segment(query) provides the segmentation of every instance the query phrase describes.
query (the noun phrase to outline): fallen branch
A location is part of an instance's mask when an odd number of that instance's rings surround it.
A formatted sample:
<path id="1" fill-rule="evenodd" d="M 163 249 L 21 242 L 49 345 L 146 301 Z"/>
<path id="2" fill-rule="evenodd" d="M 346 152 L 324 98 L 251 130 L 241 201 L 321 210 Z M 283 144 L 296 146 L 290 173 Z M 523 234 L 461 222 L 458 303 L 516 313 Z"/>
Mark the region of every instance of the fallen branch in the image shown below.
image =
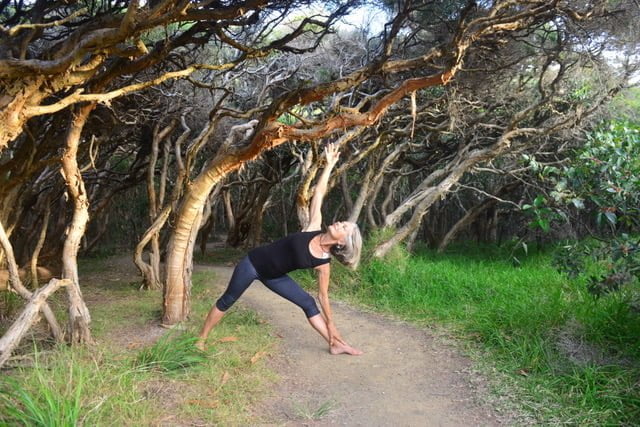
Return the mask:
<path id="1" fill-rule="evenodd" d="M 47 285 L 39 289 L 34 293 L 29 301 L 20 315 L 5 334 L 0 340 L 0 368 L 7 361 L 13 351 L 33 324 L 38 320 L 38 315 L 47 298 L 60 287 L 70 285 L 71 281 L 67 279 L 52 279 Z"/>
<path id="2" fill-rule="evenodd" d="M 17 292 L 20 296 L 26 300 L 32 299 L 32 293 L 24 287 L 20 278 L 20 273 L 14 256 L 13 249 L 3 226 L 0 221 L 0 247 L 4 252 L 7 264 L 8 274 L 8 288 Z M 47 304 L 44 304 L 42 308 L 43 313 L 50 327 L 54 339 L 59 342 L 63 340 L 63 334 L 52 310 Z"/>

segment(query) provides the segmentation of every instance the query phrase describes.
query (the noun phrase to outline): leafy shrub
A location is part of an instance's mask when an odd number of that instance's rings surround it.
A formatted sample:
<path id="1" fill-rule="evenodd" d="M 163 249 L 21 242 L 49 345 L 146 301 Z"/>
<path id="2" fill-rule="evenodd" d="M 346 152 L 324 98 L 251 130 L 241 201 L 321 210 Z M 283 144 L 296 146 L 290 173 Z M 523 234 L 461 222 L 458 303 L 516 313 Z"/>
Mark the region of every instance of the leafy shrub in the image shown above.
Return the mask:
<path id="1" fill-rule="evenodd" d="M 556 206 L 555 210 L 574 208 L 587 213 L 595 219 L 596 229 L 591 231 L 597 239 L 565 245 L 556 258 L 556 266 L 571 277 L 585 276 L 588 291 L 597 297 L 619 290 L 626 285 L 632 284 L 640 279 L 640 238 L 631 236 L 640 232 L 640 124 L 624 121 L 611 121 L 595 129 L 574 157 L 569 165 L 561 169 L 556 168 L 547 175 L 554 184 L 554 190 L 549 193 Z M 532 225 L 548 232 L 550 222 L 558 218 L 542 196 L 538 196 L 533 204 L 522 207 L 533 215 Z"/>

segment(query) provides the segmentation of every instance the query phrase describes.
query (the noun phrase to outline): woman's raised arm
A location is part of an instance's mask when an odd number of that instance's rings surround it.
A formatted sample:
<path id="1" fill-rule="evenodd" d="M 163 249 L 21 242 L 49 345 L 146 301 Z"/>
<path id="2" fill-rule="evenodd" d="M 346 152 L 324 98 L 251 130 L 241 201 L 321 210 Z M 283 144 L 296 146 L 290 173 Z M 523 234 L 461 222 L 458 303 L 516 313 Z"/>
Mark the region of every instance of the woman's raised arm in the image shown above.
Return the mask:
<path id="1" fill-rule="evenodd" d="M 314 193 L 311 201 L 310 208 L 309 224 L 307 226 L 303 231 L 309 231 L 320 230 L 322 223 L 322 215 L 321 211 L 323 200 L 327 190 L 328 181 L 332 170 L 338 160 L 340 153 L 337 146 L 335 144 L 331 143 L 324 147 L 324 153 L 326 164 L 316 184 Z"/>

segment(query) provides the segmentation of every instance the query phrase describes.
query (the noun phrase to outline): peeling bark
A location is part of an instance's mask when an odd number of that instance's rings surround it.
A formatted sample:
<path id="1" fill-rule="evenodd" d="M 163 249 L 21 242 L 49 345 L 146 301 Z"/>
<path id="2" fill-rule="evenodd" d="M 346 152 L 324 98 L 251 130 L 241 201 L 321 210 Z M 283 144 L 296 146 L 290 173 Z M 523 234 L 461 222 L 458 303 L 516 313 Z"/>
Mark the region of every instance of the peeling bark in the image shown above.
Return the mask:
<path id="1" fill-rule="evenodd" d="M 199 228 L 204 206 L 212 188 L 230 173 L 238 169 L 246 161 L 250 160 L 243 151 L 236 152 L 234 145 L 239 141 L 245 140 L 251 133 L 258 121 L 252 121 L 242 125 L 236 126 L 231 129 L 229 136 L 217 154 L 204 168 L 200 175 L 193 180 L 186 191 L 177 214 L 175 227 L 168 245 L 166 267 L 166 281 L 164 289 L 162 324 L 167 325 L 173 325 L 188 318 L 190 310 L 191 275 L 193 249 Z"/>

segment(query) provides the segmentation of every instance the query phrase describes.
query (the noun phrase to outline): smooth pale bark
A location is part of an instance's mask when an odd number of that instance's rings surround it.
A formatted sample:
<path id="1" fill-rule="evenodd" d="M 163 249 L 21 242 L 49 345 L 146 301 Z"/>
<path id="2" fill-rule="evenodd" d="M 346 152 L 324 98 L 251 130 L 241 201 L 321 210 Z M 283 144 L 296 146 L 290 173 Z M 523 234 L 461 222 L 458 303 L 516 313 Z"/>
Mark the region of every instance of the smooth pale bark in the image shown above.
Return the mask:
<path id="1" fill-rule="evenodd" d="M 447 173 L 446 169 L 438 169 L 429 174 L 423 181 L 408 197 L 404 199 L 396 209 L 385 217 L 384 223 L 385 227 L 395 227 L 398 223 L 405 213 L 409 212 L 413 208 L 417 206 L 423 199 L 433 192 L 433 184 L 441 178 Z"/>
<path id="2" fill-rule="evenodd" d="M 159 233 L 168 218 L 168 213 L 161 221 L 155 222 L 158 215 L 162 208 L 166 176 L 166 158 L 163 166 L 159 184 L 160 192 L 159 196 L 156 195 L 155 173 L 159 152 L 160 143 L 166 139 L 175 128 L 178 122 L 175 118 L 171 123 L 160 130 L 159 125 L 154 129 L 151 144 L 151 152 L 146 177 L 147 196 L 149 201 L 148 214 L 151 226 L 137 245 L 134 254 L 134 262 L 143 276 L 143 283 L 142 287 L 145 289 L 162 289 L 162 284 L 160 266 L 160 250 Z M 142 252 L 144 248 L 150 241 L 149 263 L 145 262 L 142 257 Z M 153 231 L 149 235 L 149 230 Z"/>
<path id="3" fill-rule="evenodd" d="M 256 126 L 258 121 L 251 121 L 245 124 L 233 127 L 228 138 L 217 154 L 205 167 L 198 177 L 193 180 L 186 190 L 181 204 L 177 213 L 175 227 L 168 244 L 166 266 L 166 281 L 164 289 L 162 324 L 169 326 L 173 325 L 186 319 L 190 312 L 191 274 L 193 249 L 199 228 L 205 204 L 210 193 L 215 186 L 230 173 L 241 167 L 244 162 L 256 157 L 250 150 L 239 151 L 236 155 L 231 148 L 236 141 L 246 139 Z"/>
<path id="4" fill-rule="evenodd" d="M 65 279 L 61 280 L 53 279 L 42 288 L 38 289 L 32 296 L 22 312 L 2 338 L 0 338 L 0 367 L 2 367 L 31 326 L 38 320 L 38 314 L 44 307 L 47 298 L 61 286 L 69 286 L 71 281 Z"/>
<path id="5" fill-rule="evenodd" d="M 361 183 L 360 191 L 351 211 L 347 221 L 352 222 L 357 222 L 363 208 L 366 200 L 369 193 L 369 189 L 373 178 L 375 166 L 372 162 L 370 164 Z"/>
<path id="6" fill-rule="evenodd" d="M 71 343 L 92 343 L 90 328 L 91 318 L 80 289 L 77 262 L 77 256 L 89 219 L 89 202 L 82 177 L 78 167 L 77 154 L 81 133 L 88 118 L 95 105 L 89 104 L 77 109 L 74 114 L 66 137 L 65 148 L 62 158 L 62 171 L 66 184 L 67 190 L 73 203 L 73 217 L 67 229 L 67 236 L 64 243 L 62 257 L 62 279 L 68 279 L 72 282 L 66 287 L 69 301 L 69 339 Z"/>
<path id="7" fill-rule="evenodd" d="M 15 290 L 23 299 L 28 300 L 32 297 L 32 293 L 24 287 L 20 278 L 20 274 L 14 255 L 12 246 L 1 222 L 0 223 L 0 246 L 7 262 L 8 272 L 7 282 L 11 289 Z M 49 306 L 46 303 L 42 305 L 42 312 L 49 325 L 52 334 L 55 340 L 59 342 L 63 340 L 63 333 L 56 319 L 55 315 Z"/>
<path id="8" fill-rule="evenodd" d="M 154 221 L 141 238 L 134 251 L 134 263 L 140 271 L 143 277 L 143 287 L 147 289 L 154 289 L 154 281 L 160 281 L 159 270 L 159 262 L 158 260 L 157 273 L 154 265 L 155 260 L 151 258 L 151 263 L 144 262 L 142 255 L 144 248 L 152 239 L 157 238 L 159 232 L 165 224 L 172 210 L 171 205 L 167 205 L 156 217 Z"/>
<path id="9" fill-rule="evenodd" d="M 357 199 L 350 214 L 348 221 L 353 222 L 357 221 L 365 204 L 369 204 L 369 220 L 372 226 L 375 226 L 375 221 L 372 217 L 371 211 L 383 180 L 385 171 L 388 167 L 396 161 L 402 152 L 406 151 L 410 146 L 408 142 L 400 144 L 379 163 L 373 162 L 370 163 L 366 173 Z M 368 154 L 372 153 L 374 149 L 380 146 L 383 142 L 387 140 L 386 134 L 382 133 L 368 149 Z"/>
<path id="10" fill-rule="evenodd" d="M 232 205 L 230 192 L 226 190 L 222 193 L 225 215 L 227 223 L 227 229 L 231 229 L 235 228 L 235 218 Z"/>
<path id="11" fill-rule="evenodd" d="M 368 199 L 366 212 L 369 225 L 373 228 L 378 228 L 378 222 L 377 222 L 374 214 L 375 202 L 377 200 L 385 181 L 384 180 L 384 175 L 380 175 L 377 180 L 372 190 Z"/>
<path id="12" fill-rule="evenodd" d="M 176 128 L 177 120 L 173 121 L 162 130 L 156 128 L 153 135 L 150 162 L 147 172 L 146 180 L 149 203 L 149 217 L 151 224 L 145 232 L 135 248 L 133 259 L 143 278 L 142 288 L 149 289 L 162 289 L 160 241 L 160 233 L 173 209 L 176 202 L 180 196 L 185 179 L 188 172 L 181 154 L 181 147 L 191 133 L 191 129 L 187 126 L 184 113 L 180 120 L 184 131 L 176 140 L 173 147 L 175 155 L 177 170 L 176 178 L 168 204 L 164 207 L 168 171 L 169 155 L 171 148 L 171 143 L 167 136 Z M 159 143 L 164 140 L 163 153 L 164 158 L 160 176 L 158 193 L 156 196 L 155 183 L 155 170 L 159 149 Z M 200 141 L 208 139 L 215 126 L 217 119 L 203 129 L 193 145 L 201 148 Z M 150 244 L 151 248 L 149 252 L 149 263 L 145 262 L 142 256 L 145 247 Z M 187 157 L 195 156 L 198 150 L 191 150 Z M 187 159 L 186 164 L 192 164 L 191 160 Z"/>

